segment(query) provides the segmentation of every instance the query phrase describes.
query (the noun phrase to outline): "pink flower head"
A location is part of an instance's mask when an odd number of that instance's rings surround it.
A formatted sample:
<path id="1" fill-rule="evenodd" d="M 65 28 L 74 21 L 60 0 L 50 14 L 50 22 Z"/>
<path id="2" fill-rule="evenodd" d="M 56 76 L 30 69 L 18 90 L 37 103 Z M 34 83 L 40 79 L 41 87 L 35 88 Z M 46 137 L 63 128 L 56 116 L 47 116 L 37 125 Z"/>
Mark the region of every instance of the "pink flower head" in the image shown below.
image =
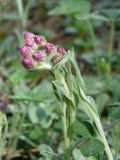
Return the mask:
<path id="1" fill-rule="evenodd" d="M 32 50 L 31 49 L 31 48 L 27 46 L 22 46 L 24 47 L 20 47 L 19 50 L 22 56 L 25 57 L 29 56 L 30 55 Z"/>
<path id="2" fill-rule="evenodd" d="M 45 48 L 46 52 L 49 53 L 53 51 L 54 49 L 55 51 L 55 46 L 51 43 L 46 43 Z"/>
<path id="3" fill-rule="evenodd" d="M 57 50 L 57 52 L 63 55 L 65 54 L 65 49 L 61 47 L 58 47 Z"/>
<path id="4" fill-rule="evenodd" d="M 33 67 L 33 60 L 29 58 L 26 58 L 22 60 L 22 62 L 25 67 L 29 69 L 32 69 Z"/>
<path id="5" fill-rule="evenodd" d="M 29 32 L 25 32 L 24 35 L 26 45 L 31 47 L 34 46 L 34 37 L 35 35 L 34 34 Z"/>
<path id="6" fill-rule="evenodd" d="M 38 51 L 34 53 L 33 58 L 38 61 L 41 61 L 42 59 L 42 51 Z"/>
<path id="7" fill-rule="evenodd" d="M 39 35 L 37 37 L 36 35 L 34 39 L 36 43 L 36 44 L 41 45 L 42 43 L 43 42 L 44 42 L 43 36 Z"/>

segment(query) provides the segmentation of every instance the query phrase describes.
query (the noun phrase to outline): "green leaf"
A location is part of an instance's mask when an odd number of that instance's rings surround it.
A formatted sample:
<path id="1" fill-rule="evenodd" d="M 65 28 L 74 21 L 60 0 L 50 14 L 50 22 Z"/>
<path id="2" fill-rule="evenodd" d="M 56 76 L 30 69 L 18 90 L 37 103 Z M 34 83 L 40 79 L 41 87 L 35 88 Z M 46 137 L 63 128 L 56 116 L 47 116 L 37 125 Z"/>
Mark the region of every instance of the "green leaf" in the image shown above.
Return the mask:
<path id="1" fill-rule="evenodd" d="M 91 138 L 93 139 L 90 139 L 86 141 L 82 144 L 81 143 L 80 149 L 81 153 L 85 156 L 87 157 L 95 155 L 101 152 L 102 150 L 103 152 L 104 147 L 103 143 L 97 139 L 95 138 Z"/>
<path id="2" fill-rule="evenodd" d="M 88 129 L 83 123 L 77 121 L 75 122 L 74 122 L 73 126 L 73 130 L 75 134 L 80 135 L 86 138 L 90 138 L 91 136 L 91 135 Z"/>
<path id="3" fill-rule="evenodd" d="M 18 20 L 19 18 L 16 12 L 10 12 L 12 13 L 7 14 L 9 13 L 2 13 L 1 19 L 4 20 L 10 20 L 8 21 L 13 20 Z"/>
<path id="4" fill-rule="evenodd" d="M 70 146 L 67 150 L 65 150 L 64 154 L 64 158 L 62 159 L 67 160 L 71 159 L 71 153 L 72 155 L 71 148 Z"/>
<path id="5" fill-rule="evenodd" d="M 110 110 L 109 117 L 111 119 L 120 119 L 120 105 L 119 107 L 115 107 Z"/>
<path id="6" fill-rule="evenodd" d="M 58 100 L 59 101 L 63 101 L 63 96 L 62 98 L 61 92 L 58 86 L 59 86 L 59 84 L 57 80 L 56 80 L 52 82 L 52 84 L 54 92 L 55 95 Z"/>
<path id="7" fill-rule="evenodd" d="M 99 20 L 103 21 L 108 22 L 108 18 L 102 15 L 95 13 L 97 12 L 94 13 L 95 12 L 91 13 L 90 15 L 90 13 L 83 16 L 82 17 L 78 15 L 76 15 L 76 19 L 81 20 L 85 20 L 83 21 L 91 19 L 95 20 Z"/>
<path id="8" fill-rule="evenodd" d="M 118 8 L 112 8 L 104 10 L 103 11 L 103 15 L 107 17 L 108 19 L 113 21 L 117 21 L 120 15 L 120 12 Z"/>
<path id="9" fill-rule="evenodd" d="M 53 158 L 52 152 L 54 155 L 52 148 L 49 146 L 45 144 L 41 144 L 38 148 L 41 154 L 46 158 L 48 158 L 48 160 L 51 160 L 52 156 Z"/>
<path id="10" fill-rule="evenodd" d="M 51 83 L 49 83 L 49 82 L 45 80 L 43 81 L 37 86 L 33 89 L 31 93 L 31 97 L 30 98 L 34 100 L 43 102 L 44 101 L 49 99 L 50 101 L 51 97 L 54 102 L 55 98 L 55 95 L 54 97 L 53 89 Z"/>
<path id="11" fill-rule="evenodd" d="M 55 122 L 53 125 L 53 129 L 56 131 L 60 132 L 62 129 L 62 124 L 59 122 Z"/>
<path id="12" fill-rule="evenodd" d="M 1 57 L 3 54 L 3 53 L 7 51 L 8 48 L 10 50 L 12 48 L 10 48 L 12 44 L 13 44 L 15 39 L 14 38 L 13 36 L 9 36 L 4 39 L 6 40 L 2 40 L 0 44 L 0 59 Z M 2 59 L 1 58 L 1 60 L 2 60 Z M 5 62 L 4 61 L 4 63 L 5 63 Z"/>
<path id="13" fill-rule="evenodd" d="M 71 146 L 66 150 L 65 150 L 64 154 L 64 158 L 62 159 L 66 160 L 70 160 L 71 159 L 71 155 L 73 155 L 74 159 L 75 160 L 96 160 L 96 158 L 92 156 L 91 156 L 88 158 L 85 157 L 78 148 L 74 148 L 74 150 Z"/>
<path id="14" fill-rule="evenodd" d="M 111 75 L 111 76 L 107 82 L 107 83 L 106 87 L 108 91 L 109 91 L 114 95 L 115 99 L 119 99 L 120 91 L 120 74 L 115 74 Z M 116 88 L 116 86 L 117 86 L 117 87 Z"/>
<path id="15" fill-rule="evenodd" d="M 70 51 L 69 58 L 72 64 L 75 71 L 76 79 L 78 81 L 78 85 L 80 89 L 81 88 L 86 94 L 86 90 L 85 85 L 83 79 L 81 75 L 80 69 L 79 69 L 75 56 L 75 52 L 73 47 Z"/>
<path id="16" fill-rule="evenodd" d="M 58 115 L 54 113 L 47 113 L 47 114 L 41 122 L 41 126 L 44 128 L 49 128 L 52 124 L 54 120 L 58 119 Z"/>
<path id="17" fill-rule="evenodd" d="M 45 81 L 44 81 L 42 82 L 38 85 L 32 89 L 29 89 L 27 86 L 23 85 L 16 86 L 14 89 L 14 93 L 15 95 L 10 96 L 10 99 L 13 99 L 19 101 L 23 101 L 34 102 L 39 103 L 43 102 L 47 100 L 51 100 L 51 96 L 53 101 L 54 99 L 55 101 L 55 95 L 54 97 L 52 85 L 49 82 Z"/>
<path id="18" fill-rule="evenodd" d="M 74 160 L 86 160 L 86 159 L 81 153 L 79 149 L 75 148 L 73 151 L 73 154 Z"/>
<path id="19" fill-rule="evenodd" d="M 89 105 L 82 99 L 80 99 L 80 105 L 79 103 L 78 107 L 80 111 L 79 115 L 80 113 L 81 115 L 81 117 L 86 120 L 89 118 L 93 124 L 93 118 L 91 114 L 88 109 Z M 82 111 L 82 115 L 81 113 Z M 85 115 L 84 116 L 84 114 L 85 114 Z M 86 116 L 87 116 L 87 117 L 86 118 Z"/>
<path id="20" fill-rule="evenodd" d="M 89 102 L 96 111 L 97 107 L 95 101 L 91 96 L 87 96 L 87 98 Z"/>
<path id="21" fill-rule="evenodd" d="M 109 107 L 119 107 L 120 106 L 120 102 L 115 102 L 117 103 L 113 103 L 109 104 Z"/>
<path id="22" fill-rule="evenodd" d="M 22 67 L 18 67 L 18 69 L 12 74 L 11 74 L 10 78 L 11 82 L 15 85 L 19 84 L 24 78 L 27 73 L 27 70 Z"/>
<path id="23" fill-rule="evenodd" d="M 33 105 L 33 104 L 29 107 L 28 111 L 28 115 L 30 119 L 30 121 L 34 124 L 40 124 L 43 128 L 47 128 L 50 127 L 53 121 L 54 120 L 58 119 L 58 115 L 50 110 L 49 109 L 46 104 L 45 106 L 44 103 L 40 103 L 39 105 L 37 104 L 38 105 Z"/>
<path id="24" fill-rule="evenodd" d="M 38 125 L 33 124 L 30 129 L 27 129 L 28 133 L 27 137 L 31 140 L 35 141 L 33 140 L 39 140 L 42 136 L 44 134 L 44 130 L 40 128 L 42 127 L 38 124 Z"/>
<path id="25" fill-rule="evenodd" d="M 95 133 L 93 125 L 91 121 L 85 120 L 86 121 L 82 121 L 82 122 L 88 130 L 91 135 L 94 136 Z"/>
<path id="26" fill-rule="evenodd" d="M 110 98 L 107 94 L 103 93 L 103 94 L 98 95 L 96 99 L 97 108 L 99 113 L 101 113 L 106 105 L 109 101 Z"/>
<path id="27" fill-rule="evenodd" d="M 32 105 L 29 107 L 28 114 L 30 119 L 32 123 L 40 123 L 42 120 L 46 115 L 46 113 L 44 109 L 39 105 L 37 106 Z"/>
<path id="28" fill-rule="evenodd" d="M 68 0 L 68 3 L 66 3 L 66 0 L 61 0 L 60 3 L 61 4 L 49 12 L 49 15 L 61 15 L 72 14 L 79 13 L 80 15 L 84 15 L 88 13 L 89 12 L 91 7 L 90 4 L 88 0 Z"/>
<path id="29" fill-rule="evenodd" d="M 54 92 L 59 101 L 62 101 L 63 99 L 67 101 L 67 103 L 68 103 L 72 106 L 74 106 L 72 97 L 71 97 L 69 89 L 65 80 L 63 76 L 62 77 L 61 75 L 60 80 L 57 80 L 53 81 L 53 84 Z"/>
<path id="30" fill-rule="evenodd" d="M 100 93 L 104 91 L 106 86 L 106 81 L 104 81 L 101 77 L 91 76 L 84 76 L 83 80 L 84 78 L 84 80 L 87 92 L 88 95 L 95 95 Z M 90 85 L 93 84 L 95 85 Z"/>

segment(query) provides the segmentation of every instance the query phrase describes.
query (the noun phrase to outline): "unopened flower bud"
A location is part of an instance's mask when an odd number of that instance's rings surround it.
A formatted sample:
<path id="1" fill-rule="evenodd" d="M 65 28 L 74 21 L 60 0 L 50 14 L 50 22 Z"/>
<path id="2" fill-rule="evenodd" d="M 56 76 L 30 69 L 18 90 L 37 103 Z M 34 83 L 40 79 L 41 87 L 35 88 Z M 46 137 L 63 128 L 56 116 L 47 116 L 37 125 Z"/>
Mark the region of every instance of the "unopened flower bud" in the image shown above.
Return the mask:
<path id="1" fill-rule="evenodd" d="M 57 62 L 60 58 L 60 56 L 59 55 L 55 55 L 52 59 L 53 64 L 54 63 Z"/>
<path id="2" fill-rule="evenodd" d="M 46 52 L 49 53 L 55 50 L 55 46 L 51 43 L 46 43 L 45 48 Z"/>
<path id="3" fill-rule="evenodd" d="M 65 49 L 61 47 L 58 47 L 57 50 L 57 52 L 63 55 L 65 54 Z"/>
<path id="4" fill-rule="evenodd" d="M 35 35 L 34 34 L 29 32 L 25 32 L 24 35 L 26 45 L 31 47 L 34 46 L 34 39 Z"/>
<path id="5" fill-rule="evenodd" d="M 42 59 L 42 51 L 38 51 L 36 52 L 35 52 L 33 56 L 34 60 L 41 61 Z"/>
<path id="6" fill-rule="evenodd" d="M 34 39 L 36 43 L 36 44 L 40 45 L 44 45 L 45 43 L 43 36 L 39 35 L 37 37 L 36 35 Z"/>
<path id="7" fill-rule="evenodd" d="M 34 65 L 33 60 L 30 58 L 26 58 L 22 60 L 23 65 L 27 68 L 30 69 L 32 69 Z"/>
<path id="8" fill-rule="evenodd" d="M 26 46 L 22 46 L 24 47 L 20 47 L 19 50 L 22 56 L 25 57 L 29 56 L 30 55 L 32 51 L 30 47 Z"/>

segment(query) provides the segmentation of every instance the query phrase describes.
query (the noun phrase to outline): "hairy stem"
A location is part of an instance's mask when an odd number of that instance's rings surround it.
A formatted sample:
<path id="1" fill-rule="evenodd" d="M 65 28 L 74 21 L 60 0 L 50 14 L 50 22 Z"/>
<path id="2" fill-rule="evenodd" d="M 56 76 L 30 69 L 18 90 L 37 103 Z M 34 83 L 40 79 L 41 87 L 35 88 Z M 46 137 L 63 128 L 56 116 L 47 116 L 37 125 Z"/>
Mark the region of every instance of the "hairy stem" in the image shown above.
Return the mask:
<path id="1" fill-rule="evenodd" d="M 96 125 L 98 129 L 100 135 L 104 144 L 106 153 L 108 157 L 109 160 L 113 160 L 113 157 L 109 146 L 104 132 L 100 121 L 99 117 L 95 116 L 97 117 L 94 117 Z"/>
<path id="2" fill-rule="evenodd" d="M 108 53 L 109 67 L 109 74 L 111 71 L 111 61 L 113 49 L 114 36 L 115 26 L 114 22 L 111 22 L 111 26 L 110 31 L 109 40 Z"/>
<path id="3" fill-rule="evenodd" d="M 76 118 L 75 108 L 74 110 L 71 106 L 70 111 L 70 125 L 71 125 L 75 122 Z"/>
<path id="4" fill-rule="evenodd" d="M 10 160 L 12 159 L 12 155 L 15 153 L 19 139 L 20 134 L 22 130 L 22 125 L 25 119 L 25 117 L 27 113 L 27 108 L 26 106 L 25 110 L 26 111 L 20 114 L 19 112 L 15 112 L 13 116 L 13 121 L 10 132 L 12 133 L 11 137 L 8 143 L 8 146 L 9 150 L 7 152 L 6 160 Z M 28 103 L 27 105 L 29 105 Z"/>
<path id="5" fill-rule="evenodd" d="M 69 146 L 69 139 L 67 135 L 67 123 L 66 110 L 66 105 L 67 104 L 63 103 L 62 110 L 63 111 L 62 115 L 62 119 L 63 131 L 64 140 L 65 148 L 66 150 Z"/>
<path id="6" fill-rule="evenodd" d="M 97 128 L 101 139 L 104 144 L 106 153 L 108 158 L 108 160 L 113 160 L 112 152 L 111 151 L 109 146 L 104 132 L 102 126 L 99 116 L 97 112 L 98 111 L 95 111 L 93 110 L 94 106 L 92 106 L 92 104 L 88 101 L 85 99 L 83 100 L 88 104 L 86 106 L 88 110 L 91 114 L 91 116 L 92 116 Z"/>
<path id="7" fill-rule="evenodd" d="M 5 113 L 0 111 L 0 160 L 1 160 L 3 155 L 4 155 L 4 149 L 6 142 L 6 138 L 8 129 L 8 125 L 7 120 Z"/>
<path id="8" fill-rule="evenodd" d="M 118 153 L 120 145 L 120 123 L 118 123 L 117 130 L 117 134 L 115 138 L 115 146 L 114 144 L 115 148 L 115 159 L 117 160 L 118 158 Z"/>
<path id="9" fill-rule="evenodd" d="M 95 58 L 98 71 L 98 74 L 100 74 L 100 70 L 99 61 L 99 57 L 96 44 L 96 37 L 95 33 L 93 29 L 93 27 L 90 20 L 87 21 L 87 22 L 89 29 L 90 34 L 92 41 L 93 46 L 95 54 Z"/>

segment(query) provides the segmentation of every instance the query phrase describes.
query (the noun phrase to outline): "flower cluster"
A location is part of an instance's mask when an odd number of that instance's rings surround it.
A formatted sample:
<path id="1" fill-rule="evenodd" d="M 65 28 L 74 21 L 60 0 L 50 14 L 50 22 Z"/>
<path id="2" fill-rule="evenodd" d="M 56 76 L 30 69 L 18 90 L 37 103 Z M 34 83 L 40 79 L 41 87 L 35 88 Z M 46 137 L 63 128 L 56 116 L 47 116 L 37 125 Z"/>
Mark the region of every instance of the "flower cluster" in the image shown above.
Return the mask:
<path id="1" fill-rule="evenodd" d="M 46 40 L 43 36 L 39 35 L 33 35 L 35 34 L 28 32 L 26 32 L 24 33 L 25 45 L 19 48 L 20 53 L 22 58 L 22 62 L 25 67 L 29 69 L 38 69 L 44 66 L 43 68 L 51 68 L 53 64 L 63 57 L 66 52 L 64 48 L 60 47 L 46 41 Z"/>

